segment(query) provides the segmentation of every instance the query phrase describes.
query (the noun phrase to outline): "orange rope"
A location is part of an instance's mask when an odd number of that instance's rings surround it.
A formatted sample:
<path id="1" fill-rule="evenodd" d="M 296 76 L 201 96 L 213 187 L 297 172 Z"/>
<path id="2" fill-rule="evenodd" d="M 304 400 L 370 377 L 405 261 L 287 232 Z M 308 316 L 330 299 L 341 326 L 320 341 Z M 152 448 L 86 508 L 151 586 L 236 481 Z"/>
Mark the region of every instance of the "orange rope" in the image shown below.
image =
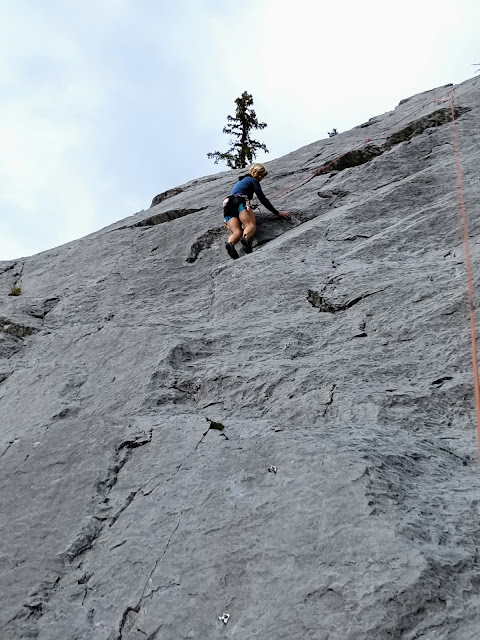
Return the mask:
<path id="1" fill-rule="evenodd" d="M 469 247 L 469 236 L 467 218 L 464 197 L 462 176 L 458 138 L 455 116 L 454 103 L 454 88 L 451 89 L 451 106 L 455 157 L 456 162 L 457 185 L 459 196 L 459 200 L 464 233 L 464 237 L 468 283 L 468 293 L 470 312 L 471 342 L 472 350 L 472 359 L 474 379 L 474 388 L 479 454 L 480 461 L 480 390 L 476 338 L 476 330 L 474 306 L 473 279 Z"/>

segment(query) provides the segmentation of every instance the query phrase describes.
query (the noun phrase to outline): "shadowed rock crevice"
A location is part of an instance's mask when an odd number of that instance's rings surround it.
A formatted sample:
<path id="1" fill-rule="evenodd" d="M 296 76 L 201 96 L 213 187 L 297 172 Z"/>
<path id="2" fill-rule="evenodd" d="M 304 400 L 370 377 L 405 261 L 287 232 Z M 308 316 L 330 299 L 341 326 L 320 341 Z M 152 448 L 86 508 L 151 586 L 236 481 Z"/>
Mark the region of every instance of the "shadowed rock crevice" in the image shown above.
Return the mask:
<path id="1" fill-rule="evenodd" d="M 185 261 L 190 264 L 193 264 L 198 258 L 201 252 L 210 248 L 226 233 L 223 227 L 219 227 L 217 228 L 210 229 L 198 237 L 191 246 L 189 254 Z"/>
<path id="2" fill-rule="evenodd" d="M 318 308 L 320 312 L 335 313 L 346 310 L 358 303 L 362 300 L 379 292 L 367 293 L 357 297 L 350 301 L 342 303 L 336 303 L 330 302 L 325 298 L 318 291 L 308 290 L 307 300 L 313 307 Z"/>
<path id="3" fill-rule="evenodd" d="M 198 208 L 191 208 L 179 209 L 171 210 L 154 215 L 139 222 L 130 227 L 138 227 L 153 226 L 161 224 L 195 213 L 205 210 L 208 207 L 202 207 Z"/>
<path id="4" fill-rule="evenodd" d="M 13 337 L 16 338 L 22 339 L 33 334 L 38 332 L 40 330 L 35 328 L 15 323 L 5 318 L 0 317 L 0 331 Z"/>
<path id="5" fill-rule="evenodd" d="M 409 141 L 414 137 L 423 134 L 427 129 L 439 127 L 452 121 L 452 114 L 450 108 L 442 108 L 428 115 L 411 122 L 401 130 L 389 136 L 383 145 L 378 146 L 373 144 L 368 144 L 359 149 L 349 151 L 333 162 L 327 162 L 316 172 L 316 176 L 333 171 L 342 171 L 348 168 L 356 167 L 364 164 L 384 153 L 401 143 Z M 455 110 L 455 118 L 457 119 L 465 113 L 471 110 L 469 107 L 457 107 Z"/>
<path id="6" fill-rule="evenodd" d="M 414 137 L 420 135 L 428 129 L 440 127 L 445 124 L 452 122 L 452 112 L 450 107 L 446 107 L 438 110 L 428 115 L 411 122 L 405 127 L 399 131 L 389 136 L 382 147 L 383 151 L 387 151 L 400 143 L 408 141 Z M 455 119 L 459 119 L 463 115 L 472 110 L 468 107 L 458 107 L 454 109 Z"/>
<path id="7" fill-rule="evenodd" d="M 72 563 L 76 558 L 91 548 L 93 543 L 100 534 L 104 525 L 103 520 L 97 517 L 93 516 L 86 520 L 81 531 L 71 545 L 66 550 L 62 556 L 62 559 L 66 562 Z"/>
<path id="8" fill-rule="evenodd" d="M 177 187 L 165 191 L 158 195 L 153 198 L 150 208 L 151 208 L 159 204 L 165 200 L 179 194 L 183 192 L 183 188 Z"/>
<path id="9" fill-rule="evenodd" d="M 0 384 L 10 377 L 13 373 L 13 371 L 1 371 L 0 374 Z"/>
<path id="10" fill-rule="evenodd" d="M 2 274 L 14 269 L 18 263 L 19 262 L 15 261 L 7 266 L 2 267 L 0 271 L 0 274 Z"/>
<path id="11" fill-rule="evenodd" d="M 56 421 L 63 420 L 63 419 L 76 417 L 80 412 L 80 407 L 66 407 L 52 417 L 52 421 Z"/>
<path id="12" fill-rule="evenodd" d="M 43 321 L 50 311 L 52 311 L 61 299 L 57 297 L 47 299 L 38 305 L 32 305 L 29 309 L 25 311 L 28 315 L 42 320 Z"/>
<path id="13" fill-rule="evenodd" d="M 63 576 L 57 576 L 41 583 L 30 595 L 28 601 L 24 603 L 19 611 L 7 622 L 14 627 L 18 626 L 18 631 L 23 635 L 13 636 L 10 637 L 26 638 L 27 637 L 35 638 L 38 634 L 36 628 L 38 622 L 45 612 L 46 606 L 57 588 Z"/>
<path id="14" fill-rule="evenodd" d="M 0 317 L 0 358 L 4 357 L 9 358 L 23 348 L 25 344 L 24 339 L 38 332 L 39 329 L 13 322 L 4 317 Z"/>
<path id="15" fill-rule="evenodd" d="M 359 149 L 350 151 L 343 155 L 339 159 L 329 163 L 324 164 L 316 173 L 316 175 L 321 175 L 327 172 L 334 171 L 342 171 L 348 168 L 356 167 L 364 164 L 376 157 L 380 155 L 384 152 L 382 148 L 375 145 L 367 145 Z"/>
<path id="16" fill-rule="evenodd" d="M 341 189 L 335 188 L 333 189 L 329 189 L 317 192 L 318 196 L 325 199 L 334 199 L 334 200 L 342 198 L 350 194 L 348 191 Z"/>

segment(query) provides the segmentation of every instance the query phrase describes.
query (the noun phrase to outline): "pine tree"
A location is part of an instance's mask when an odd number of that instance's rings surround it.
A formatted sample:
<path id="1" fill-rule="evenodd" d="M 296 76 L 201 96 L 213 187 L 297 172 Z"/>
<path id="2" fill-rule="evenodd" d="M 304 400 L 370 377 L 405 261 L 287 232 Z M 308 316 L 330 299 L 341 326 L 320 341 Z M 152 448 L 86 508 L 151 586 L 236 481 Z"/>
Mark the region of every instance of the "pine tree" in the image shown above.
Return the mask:
<path id="1" fill-rule="evenodd" d="M 223 133 L 233 136 L 238 139 L 229 141 L 231 145 L 227 152 L 221 152 L 217 151 L 207 154 L 207 158 L 214 159 L 215 165 L 220 161 L 225 161 L 230 168 L 243 168 L 252 163 L 258 150 L 262 150 L 267 153 L 269 152 L 266 145 L 250 137 L 250 131 L 257 129 L 263 129 L 267 127 L 267 123 L 259 123 L 255 112 L 252 107 L 253 105 L 253 96 L 244 90 L 241 96 L 234 101 L 237 106 L 235 117 L 228 115 L 227 120 L 229 124 L 223 128 Z"/>

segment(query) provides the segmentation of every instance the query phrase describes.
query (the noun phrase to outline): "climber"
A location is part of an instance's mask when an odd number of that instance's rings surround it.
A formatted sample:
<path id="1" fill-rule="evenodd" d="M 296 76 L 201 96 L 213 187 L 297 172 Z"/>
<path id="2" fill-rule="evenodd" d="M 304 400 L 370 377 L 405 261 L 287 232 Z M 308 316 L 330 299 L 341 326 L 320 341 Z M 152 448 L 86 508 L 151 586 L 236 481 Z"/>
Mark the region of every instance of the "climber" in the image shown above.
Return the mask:
<path id="1" fill-rule="evenodd" d="M 240 239 L 246 253 L 252 253 L 252 240 L 256 232 L 256 221 L 254 211 L 249 202 L 255 193 L 261 203 L 271 212 L 283 219 L 290 219 L 290 212 L 284 211 L 277 211 L 265 196 L 260 185 L 260 181 L 267 176 L 267 170 L 264 165 L 256 163 L 251 166 L 248 175 L 241 176 L 232 188 L 231 195 L 223 201 L 224 213 L 224 220 L 231 233 L 225 245 L 227 251 L 231 258 L 235 259 L 239 257 L 235 245 Z"/>

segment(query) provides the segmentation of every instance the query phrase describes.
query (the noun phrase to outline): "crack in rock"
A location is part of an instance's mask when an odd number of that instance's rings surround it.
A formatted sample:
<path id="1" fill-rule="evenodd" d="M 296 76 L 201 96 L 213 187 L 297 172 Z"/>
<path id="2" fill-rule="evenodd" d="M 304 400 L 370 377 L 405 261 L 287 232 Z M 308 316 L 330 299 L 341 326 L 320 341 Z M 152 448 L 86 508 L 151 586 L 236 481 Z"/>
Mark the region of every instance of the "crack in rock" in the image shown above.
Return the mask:
<path id="1" fill-rule="evenodd" d="M 17 273 L 13 274 L 15 278 L 13 285 L 14 288 L 19 287 L 19 284 L 21 280 L 24 270 L 25 266 L 25 262 L 21 263 L 21 268 L 19 273 Z M 5 271 L 12 269 L 17 266 L 18 262 L 15 262 L 12 266 L 6 269 Z M 10 296 L 15 295 L 12 293 L 7 294 Z"/>
<path id="2" fill-rule="evenodd" d="M 112 527 L 120 516 L 128 507 L 133 501 L 139 492 L 143 487 L 139 487 L 137 490 L 130 492 L 126 499 L 124 504 L 111 518 L 109 525 L 109 527 Z M 115 548 L 122 545 L 115 545 L 117 546 L 112 548 Z"/>
<path id="3" fill-rule="evenodd" d="M 108 467 L 106 477 L 96 483 L 96 489 L 99 494 L 105 497 L 110 492 L 117 482 L 119 473 L 131 457 L 134 449 L 145 445 L 151 442 L 153 430 L 149 430 L 148 434 L 142 434 L 131 439 L 124 441 L 116 447 L 112 464 Z"/>
<path id="4" fill-rule="evenodd" d="M 127 606 L 123 613 L 119 626 L 118 634 L 115 640 L 122 640 L 125 631 L 130 631 L 137 615 L 140 611 L 142 603 L 145 597 L 145 592 L 150 581 L 157 568 L 161 563 L 171 543 L 174 536 L 180 525 L 183 513 L 183 509 L 179 515 L 176 525 L 171 533 L 162 553 L 158 555 L 151 571 L 150 572 L 142 590 L 139 600 L 135 606 Z"/>
<path id="5" fill-rule="evenodd" d="M 6 272 L 15 268 L 17 264 L 17 262 L 15 262 L 1 270 L 1 273 L 6 273 Z"/>
<path id="6" fill-rule="evenodd" d="M 333 384 L 331 389 L 330 392 L 330 397 L 329 399 L 325 404 L 323 415 L 323 417 L 325 417 L 328 411 L 329 407 L 333 404 L 334 396 L 334 392 L 336 388 L 337 384 Z"/>
<path id="7" fill-rule="evenodd" d="M 185 463 L 190 457 L 194 455 L 205 438 L 210 430 L 223 431 L 224 426 L 220 423 L 214 422 L 206 418 L 205 418 L 210 424 L 206 431 L 205 431 L 193 450 L 185 456 L 176 469 L 172 475 L 164 482 L 170 482 L 180 471 Z M 145 497 L 152 493 L 163 483 L 159 482 L 151 489 L 141 494 Z M 144 488 L 154 478 L 149 479 L 139 490 Z M 230 439 L 222 431 L 221 435 L 227 440 Z"/>
<path id="8" fill-rule="evenodd" d="M 13 371 L 9 370 L 10 371 L 6 371 L 0 372 L 0 384 L 6 380 L 14 373 Z"/>
<path id="9" fill-rule="evenodd" d="M 14 443 L 18 441 L 16 440 L 12 440 L 14 441 L 10 441 L 7 443 L 7 447 L 4 450 L 0 455 L 0 459 L 3 458 L 3 457 Z"/>
<path id="10" fill-rule="evenodd" d="M 372 236 L 358 234 L 358 235 L 349 236 L 344 238 L 332 238 L 326 237 L 326 240 L 330 242 L 352 242 L 357 240 L 358 239 L 368 239 Z"/>

